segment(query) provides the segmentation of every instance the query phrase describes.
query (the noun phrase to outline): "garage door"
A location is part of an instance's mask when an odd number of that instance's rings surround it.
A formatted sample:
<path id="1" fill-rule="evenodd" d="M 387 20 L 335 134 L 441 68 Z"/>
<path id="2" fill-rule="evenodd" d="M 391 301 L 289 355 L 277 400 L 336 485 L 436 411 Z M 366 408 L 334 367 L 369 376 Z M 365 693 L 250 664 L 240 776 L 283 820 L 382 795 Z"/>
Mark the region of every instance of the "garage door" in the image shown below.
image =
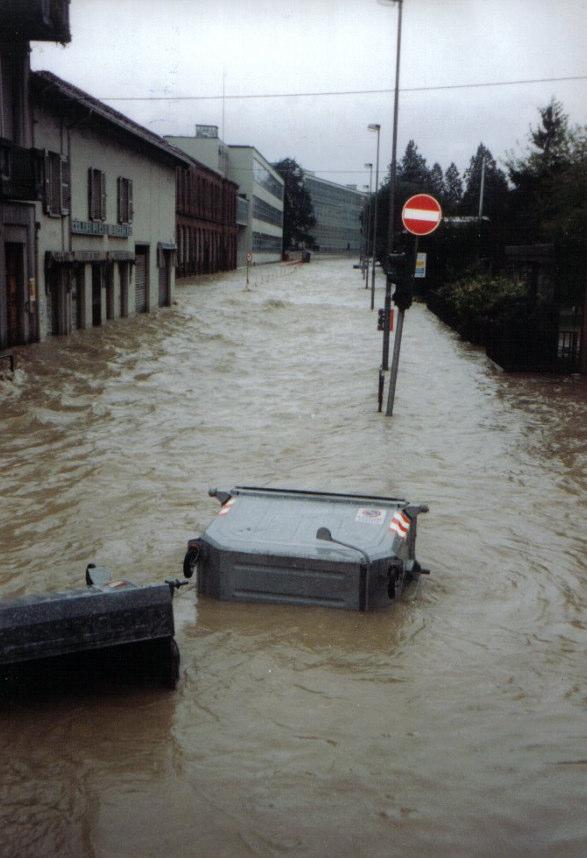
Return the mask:
<path id="1" fill-rule="evenodd" d="M 170 302 L 169 287 L 169 271 L 168 254 L 165 252 L 165 265 L 159 269 L 159 306 L 169 306 Z"/>
<path id="2" fill-rule="evenodd" d="M 147 292 L 147 248 L 141 248 L 137 247 L 135 250 L 136 256 L 135 276 L 136 298 L 136 312 L 139 313 L 148 311 Z"/>

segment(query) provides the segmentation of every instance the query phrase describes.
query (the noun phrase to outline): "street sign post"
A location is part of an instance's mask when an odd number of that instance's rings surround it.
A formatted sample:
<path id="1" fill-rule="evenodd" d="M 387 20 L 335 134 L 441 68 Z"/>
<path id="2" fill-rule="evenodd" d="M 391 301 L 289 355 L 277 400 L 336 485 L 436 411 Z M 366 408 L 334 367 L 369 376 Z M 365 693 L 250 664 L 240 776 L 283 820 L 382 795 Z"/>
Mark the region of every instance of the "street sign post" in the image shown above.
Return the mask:
<path id="1" fill-rule="evenodd" d="M 252 263 L 253 259 L 252 251 L 248 251 L 246 255 L 246 285 L 248 288 L 249 282 L 249 275 L 250 267 Z"/>
<path id="2" fill-rule="evenodd" d="M 429 194 L 416 194 L 408 199 L 402 208 L 402 222 L 406 230 L 414 236 L 413 259 L 409 276 L 409 284 L 402 284 L 401 295 L 394 296 L 394 300 L 398 307 L 397 330 L 395 336 L 387 404 L 386 411 L 386 416 L 392 416 L 395 395 L 405 307 L 411 303 L 411 295 L 418 256 L 418 243 L 419 237 L 429 235 L 437 229 L 442 219 L 442 210 L 438 201 Z M 399 288 L 396 284 L 396 294 Z"/>

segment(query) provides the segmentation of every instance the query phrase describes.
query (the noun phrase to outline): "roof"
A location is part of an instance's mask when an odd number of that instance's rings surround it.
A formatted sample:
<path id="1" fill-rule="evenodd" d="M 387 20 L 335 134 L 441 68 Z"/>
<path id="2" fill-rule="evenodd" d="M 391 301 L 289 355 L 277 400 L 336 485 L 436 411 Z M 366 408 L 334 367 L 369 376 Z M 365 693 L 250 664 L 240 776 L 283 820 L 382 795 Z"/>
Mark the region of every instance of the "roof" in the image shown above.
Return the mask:
<path id="1" fill-rule="evenodd" d="M 147 150 L 149 154 L 175 166 L 188 167 L 192 160 L 179 149 L 169 143 L 164 139 L 70 83 L 65 81 L 48 71 L 31 72 L 31 88 L 43 106 L 52 105 L 67 114 L 76 114 L 82 111 L 86 119 L 97 124 L 105 124 L 128 143 Z"/>
<path id="2" fill-rule="evenodd" d="M 64 44 L 71 41 L 69 21 L 69 0 L 54 0 L 50 3 L 39 0 L 0 0 L 0 40 L 9 41 L 54 41 Z"/>
<path id="3" fill-rule="evenodd" d="M 367 195 L 364 191 L 344 185 L 319 177 L 313 172 L 302 169 L 304 176 L 304 180 L 329 187 L 356 195 L 362 199 L 366 198 Z"/>

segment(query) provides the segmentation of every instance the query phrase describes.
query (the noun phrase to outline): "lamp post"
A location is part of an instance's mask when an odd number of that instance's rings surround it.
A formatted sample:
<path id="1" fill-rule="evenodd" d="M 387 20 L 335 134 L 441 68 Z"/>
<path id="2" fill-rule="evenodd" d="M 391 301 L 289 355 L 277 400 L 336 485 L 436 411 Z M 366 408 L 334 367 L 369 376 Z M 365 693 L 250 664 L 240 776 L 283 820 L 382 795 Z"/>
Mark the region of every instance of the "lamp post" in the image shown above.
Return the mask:
<path id="1" fill-rule="evenodd" d="M 374 216 L 373 236 L 372 245 L 372 265 L 371 288 L 371 310 L 374 309 L 375 281 L 375 269 L 376 257 L 377 235 L 378 205 L 378 185 L 379 163 L 380 141 L 380 132 L 381 128 L 380 124 L 368 124 L 368 130 L 376 132 L 377 138 L 376 157 L 375 180 L 375 186 L 374 191 L 375 195 Z"/>
<path id="2" fill-rule="evenodd" d="M 394 253 L 394 232 L 395 228 L 394 217 L 396 183 L 397 143 L 398 120 L 402 22 L 403 0 L 376 0 L 380 5 L 388 5 L 398 3 L 395 69 L 395 79 L 392 136 L 392 151 L 390 169 L 389 204 L 389 212 L 387 246 L 388 255 Z M 394 340 L 394 348 L 386 412 L 386 416 L 392 415 L 403 326 L 404 310 L 398 311 L 397 329 Z M 383 369 L 387 369 L 389 361 L 389 325 L 386 323 L 384 332 L 382 362 Z M 387 309 L 391 307 L 391 280 L 388 275 L 386 282 L 386 290 L 385 305 Z"/>
<path id="3" fill-rule="evenodd" d="M 372 212 L 372 176 L 373 164 L 369 162 L 364 164 L 365 168 L 369 168 L 369 174 L 370 176 L 368 188 L 368 203 L 366 220 L 365 239 L 365 258 L 362 267 L 362 275 L 365 280 L 365 289 L 368 289 L 369 255 L 371 230 Z"/>

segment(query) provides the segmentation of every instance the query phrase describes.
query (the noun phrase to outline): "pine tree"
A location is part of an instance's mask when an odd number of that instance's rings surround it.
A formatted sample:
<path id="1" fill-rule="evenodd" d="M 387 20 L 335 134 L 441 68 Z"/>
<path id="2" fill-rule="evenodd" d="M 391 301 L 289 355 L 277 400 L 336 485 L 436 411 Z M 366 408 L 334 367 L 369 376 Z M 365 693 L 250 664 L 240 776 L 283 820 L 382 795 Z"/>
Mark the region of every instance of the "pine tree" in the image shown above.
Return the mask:
<path id="1" fill-rule="evenodd" d="M 429 187 L 430 181 L 430 175 L 425 158 L 419 152 L 414 140 L 410 140 L 407 145 L 404 155 L 398 166 L 398 179 L 407 184 L 415 186 L 417 191 L 424 191 Z"/>
<path id="2" fill-rule="evenodd" d="M 313 239 L 309 232 L 316 223 L 311 198 L 304 185 L 304 175 L 303 170 L 295 160 L 290 158 L 286 158 L 272 165 L 284 180 L 283 250 L 287 250 L 293 243 L 301 242 L 312 243 Z"/>
<path id="3" fill-rule="evenodd" d="M 447 215 L 455 215 L 458 211 L 462 200 L 463 192 L 463 184 L 457 166 L 452 161 L 445 173 L 444 180 L 445 193 L 444 202 L 445 211 Z"/>
<path id="4" fill-rule="evenodd" d="M 438 162 L 435 162 L 429 173 L 429 181 L 428 185 L 430 193 L 438 199 L 444 207 L 445 195 L 446 190 L 442 168 Z"/>
<path id="5" fill-rule="evenodd" d="M 500 212 L 505 206 L 508 193 L 508 186 L 506 177 L 504 172 L 498 168 L 496 162 L 488 148 L 481 142 L 464 175 L 465 183 L 465 189 L 462 200 L 462 214 L 473 216 L 478 215 L 481 190 L 481 179 L 484 171 L 483 209 L 482 214 L 490 218 Z"/>
<path id="6" fill-rule="evenodd" d="M 516 231 L 516 242 L 528 242 L 553 241 L 561 245 L 572 245 L 578 248 L 582 246 L 587 226 L 585 179 L 587 168 L 587 133 L 585 128 L 570 129 L 561 103 L 553 99 L 545 108 L 539 108 L 541 123 L 535 128 L 530 128 L 529 140 L 530 146 L 523 157 L 510 156 L 507 165 L 513 187 L 510 204 L 512 224 Z"/>
<path id="7" fill-rule="evenodd" d="M 543 168 L 550 168 L 562 162 L 568 162 L 569 156 L 569 138 L 568 117 L 563 111 L 562 104 L 553 98 L 545 108 L 539 109 L 542 124 L 536 128 L 531 130 L 531 139 L 538 152 L 538 158 L 542 163 Z"/>

